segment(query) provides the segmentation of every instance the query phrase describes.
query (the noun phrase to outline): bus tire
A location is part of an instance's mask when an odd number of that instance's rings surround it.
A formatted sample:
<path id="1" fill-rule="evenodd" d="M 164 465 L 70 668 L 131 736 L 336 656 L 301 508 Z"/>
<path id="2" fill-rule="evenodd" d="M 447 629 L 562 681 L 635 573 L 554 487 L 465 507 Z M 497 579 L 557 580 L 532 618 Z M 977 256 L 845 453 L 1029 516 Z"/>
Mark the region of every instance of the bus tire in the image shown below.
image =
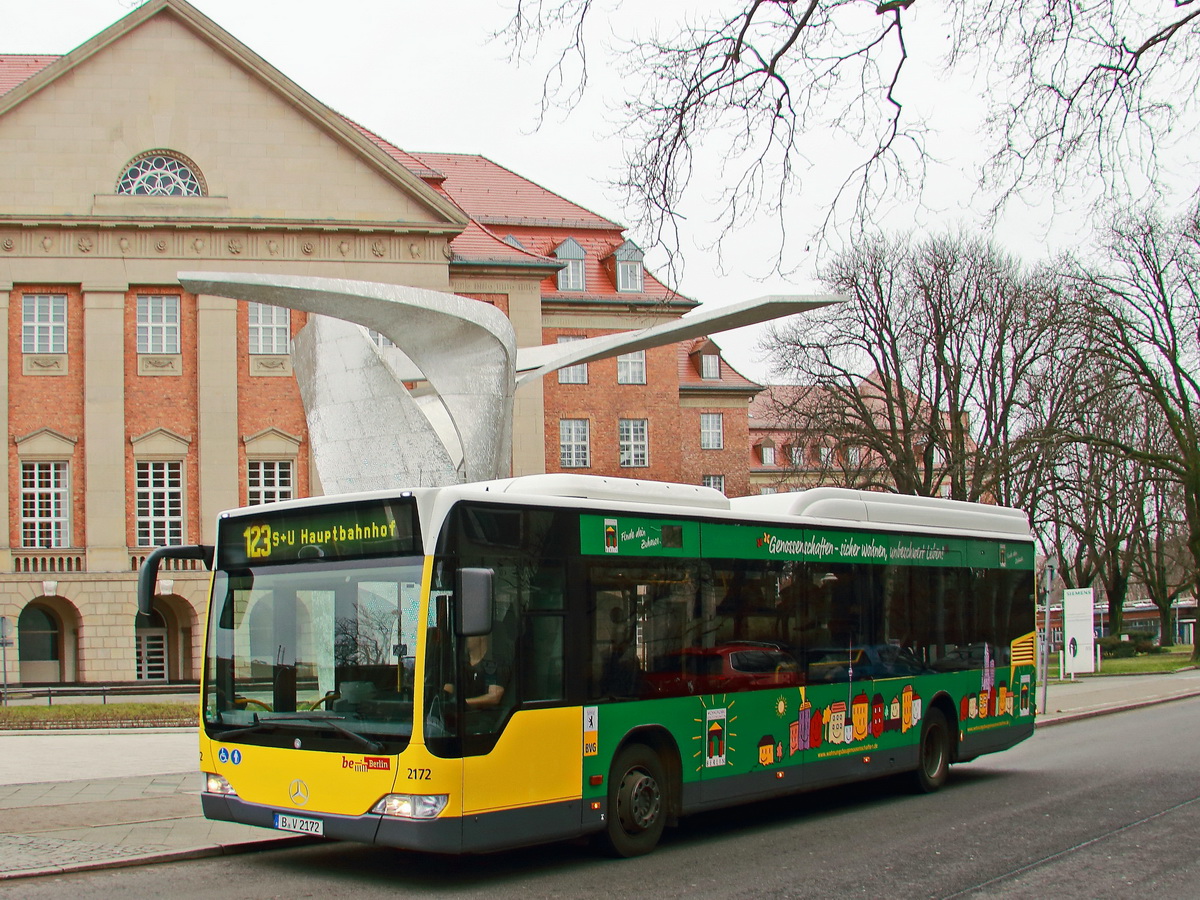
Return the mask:
<path id="1" fill-rule="evenodd" d="M 643 855 L 652 851 L 661 837 L 667 816 L 667 785 L 664 765 L 656 752 L 644 744 L 632 743 L 623 748 L 615 759 L 610 772 L 608 787 L 608 813 L 606 829 L 603 835 L 606 848 L 613 855 L 625 858 Z"/>
<path id="2" fill-rule="evenodd" d="M 940 709 L 932 708 L 923 718 L 920 742 L 918 750 L 918 764 L 914 776 L 914 788 L 920 793 L 931 793 L 940 789 L 947 779 L 951 755 L 952 743 L 949 725 L 944 713 Z"/>

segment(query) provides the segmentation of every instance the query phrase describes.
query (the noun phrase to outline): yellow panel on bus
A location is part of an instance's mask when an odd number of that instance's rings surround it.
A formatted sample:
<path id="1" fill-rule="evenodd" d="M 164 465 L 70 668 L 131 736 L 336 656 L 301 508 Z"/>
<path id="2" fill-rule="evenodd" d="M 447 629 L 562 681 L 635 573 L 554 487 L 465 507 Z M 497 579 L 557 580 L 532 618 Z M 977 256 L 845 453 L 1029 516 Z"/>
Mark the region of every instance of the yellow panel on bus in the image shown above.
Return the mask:
<path id="1" fill-rule="evenodd" d="M 581 710 L 577 707 L 520 711 L 512 717 L 493 750 L 485 756 L 469 757 L 464 760 L 464 815 L 581 798 L 582 765 Z"/>
<path id="2" fill-rule="evenodd" d="M 300 752 L 291 748 L 276 748 L 239 744 L 226 745 L 201 736 L 201 769 L 223 775 L 243 801 L 286 810 L 320 812 L 353 815 L 363 815 L 382 797 L 391 791 L 396 778 L 397 759 L 383 754 L 359 753 Z"/>

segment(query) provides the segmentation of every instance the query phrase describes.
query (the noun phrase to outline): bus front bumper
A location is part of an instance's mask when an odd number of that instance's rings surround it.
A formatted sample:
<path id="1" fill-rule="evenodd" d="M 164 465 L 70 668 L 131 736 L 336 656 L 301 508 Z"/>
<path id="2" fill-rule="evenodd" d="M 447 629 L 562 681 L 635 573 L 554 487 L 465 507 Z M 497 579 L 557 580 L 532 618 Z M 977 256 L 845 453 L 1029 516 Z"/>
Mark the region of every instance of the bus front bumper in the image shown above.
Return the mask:
<path id="1" fill-rule="evenodd" d="M 460 853 L 464 851 L 462 819 L 455 817 L 426 820 L 408 820 L 372 813 L 354 816 L 299 810 L 289 810 L 245 802 L 237 797 L 205 793 L 201 795 L 204 815 L 210 820 L 227 821 L 264 828 L 279 836 L 304 836 L 295 832 L 277 828 L 274 821 L 277 813 L 320 821 L 322 827 L 321 838 L 383 845 L 436 853 Z"/>

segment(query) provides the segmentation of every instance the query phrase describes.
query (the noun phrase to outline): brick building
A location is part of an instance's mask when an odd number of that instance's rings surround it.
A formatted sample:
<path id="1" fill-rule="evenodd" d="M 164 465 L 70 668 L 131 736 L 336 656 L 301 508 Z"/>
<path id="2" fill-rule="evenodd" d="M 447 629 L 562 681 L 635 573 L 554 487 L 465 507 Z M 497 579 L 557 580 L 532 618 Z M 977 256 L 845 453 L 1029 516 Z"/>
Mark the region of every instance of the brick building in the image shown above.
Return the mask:
<path id="1" fill-rule="evenodd" d="M 302 313 L 181 291 L 177 272 L 203 270 L 323 276 L 395 283 L 454 292 L 496 305 L 511 318 L 520 347 L 637 328 L 680 315 L 696 305 L 656 281 L 620 227 L 481 157 L 406 153 L 320 103 L 183 0 L 152 0 L 65 56 L 0 55 L 0 288 L 2 423 L 9 455 L 9 487 L 0 497 L 8 537 L 0 543 L 0 615 L 18 627 L 6 674 L 9 684 L 196 679 L 207 577 L 191 569 L 163 572 L 153 616 L 136 619 L 133 589 L 137 565 L 151 546 L 210 541 L 220 509 L 320 492 L 288 351 L 290 338 L 306 323 Z M 578 367 L 521 388 L 515 400 L 513 471 L 517 474 L 565 469 L 711 483 L 744 494 L 748 401 L 759 388 L 731 370 L 711 341 L 693 341 Z"/>

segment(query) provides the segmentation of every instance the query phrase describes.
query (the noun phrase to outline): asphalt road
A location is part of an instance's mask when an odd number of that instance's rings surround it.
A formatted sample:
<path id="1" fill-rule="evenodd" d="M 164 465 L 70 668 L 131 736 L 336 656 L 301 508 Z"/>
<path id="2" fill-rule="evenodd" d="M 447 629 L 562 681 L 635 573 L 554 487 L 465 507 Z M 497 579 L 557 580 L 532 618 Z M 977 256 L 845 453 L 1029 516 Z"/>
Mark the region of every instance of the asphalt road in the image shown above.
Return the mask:
<path id="1" fill-rule="evenodd" d="M 494 900 L 541 897 L 898 898 L 1047 898 L 1071 900 L 1144 896 L 1165 900 L 1200 897 L 1200 714 L 1200 698 L 1047 728 L 1013 751 L 954 768 L 949 785 L 935 796 L 915 796 L 889 780 L 687 818 L 650 857 L 620 861 L 602 859 L 583 843 L 561 844 L 483 857 L 443 858 L 351 844 L 323 844 L 237 856 L 16 881 L 0 887 L 0 897 L 45 898 L 269 898 L 484 897 Z"/>

